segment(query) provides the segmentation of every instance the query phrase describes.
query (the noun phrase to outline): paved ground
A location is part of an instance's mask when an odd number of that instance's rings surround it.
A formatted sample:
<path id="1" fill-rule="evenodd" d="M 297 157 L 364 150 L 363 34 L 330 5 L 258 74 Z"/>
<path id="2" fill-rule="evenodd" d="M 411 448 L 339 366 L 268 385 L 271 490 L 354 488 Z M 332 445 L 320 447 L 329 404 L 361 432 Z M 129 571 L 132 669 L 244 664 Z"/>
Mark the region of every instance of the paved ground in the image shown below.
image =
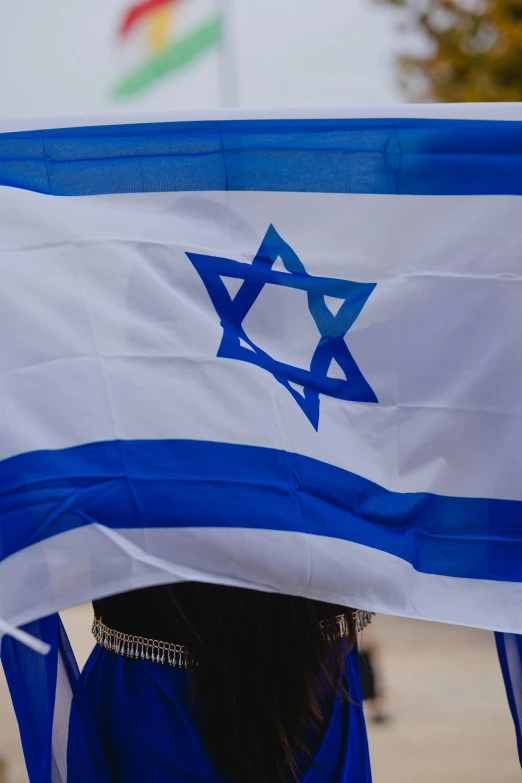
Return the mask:
<path id="1" fill-rule="evenodd" d="M 505 695 L 492 634 L 470 629 L 382 617 L 375 621 L 375 632 L 383 647 L 382 664 L 394 721 L 387 727 L 369 727 L 374 783 L 520 783 L 521 775 L 513 729 Z"/>
<path id="2" fill-rule="evenodd" d="M 382 617 L 375 622 L 374 634 L 381 641 L 383 670 L 388 688 L 389 708 L 395 720 L 388 726 L 370 728 L 370 742 L 375 783 L 521 783 L 511 719 L 507 707 L 491 634 L 472 630 Z M 0 758 L 5 758 L 7 769 L 3 779 L 0 765 L 0 783 L 26 783 L 17 734 L 4 682 L 0 678 Z M 90 611 L 83 607 L 66 613 L 65 622 L 79 659 L 84 660 L 91 646 L 89 630 Z"/>

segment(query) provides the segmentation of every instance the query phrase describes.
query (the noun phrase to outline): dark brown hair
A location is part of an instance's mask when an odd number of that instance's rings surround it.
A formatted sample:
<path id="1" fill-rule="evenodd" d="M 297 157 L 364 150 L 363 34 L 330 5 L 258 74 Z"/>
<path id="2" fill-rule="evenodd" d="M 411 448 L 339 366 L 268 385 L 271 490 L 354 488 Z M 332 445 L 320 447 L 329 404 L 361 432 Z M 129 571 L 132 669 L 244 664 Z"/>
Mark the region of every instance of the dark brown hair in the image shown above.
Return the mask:
<path id="1" fill-rule="evenodd" d="M 190 669 L 195 703 L 201 716 L 201 729 L 204 742 L 217 770 L 232 783 L 286 783 L 299 780 L 313 761 L 314 750 L 321 736 L 320 729 L 333 707 L 333 699 L 348 699 L 344 674 L 346 655 L 355 642 L 355 631 L 350 611 L 350 633 L 348 638 L 331 643 L 324 639 L 319 622 L 344 610 L 307 599 L 242 589 L 195 583 L 186 583 L 166 587 L 178 623 L 182 621 L 186 639 L 198 663 Z"/>

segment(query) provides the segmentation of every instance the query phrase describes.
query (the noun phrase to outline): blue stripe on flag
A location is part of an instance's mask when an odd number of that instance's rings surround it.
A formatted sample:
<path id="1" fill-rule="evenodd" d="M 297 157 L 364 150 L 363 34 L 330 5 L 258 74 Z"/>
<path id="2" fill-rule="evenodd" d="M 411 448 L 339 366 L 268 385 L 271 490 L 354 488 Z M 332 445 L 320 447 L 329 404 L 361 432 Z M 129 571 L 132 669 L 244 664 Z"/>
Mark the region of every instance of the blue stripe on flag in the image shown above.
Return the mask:
<path id="1" fill-rule="evenodd" d="M 233 527 L 303 532 L 345 539 L 393 554 L 411 563 L 417 571 L 447 576 L 506 581 L 522 581 L 522 502 L 513 501 L 449 497 L 430 494 L 392 492 L 350 472 L 304 456 L 266 448 L 199 441 L 155 440 L 147 441 L 115 441 L 90 444 L 64 450 L 32 452 L 0 462 L 0 530 L 0 560 L 32 544 L 69 530 L 96 522 L 114 528 L 177 527 Z"/>
<path id="2" fill-rule="evenodd" d="M 512 121 L 409 119 L 305 119 L 301 120 L 227 120 L 92 126 L 0 134 L 0 184 L 60 196 L 75 196 L 120 193 L 169 191 L 268 191 L 437 195 L 522 194 L 522 122 Z"/>

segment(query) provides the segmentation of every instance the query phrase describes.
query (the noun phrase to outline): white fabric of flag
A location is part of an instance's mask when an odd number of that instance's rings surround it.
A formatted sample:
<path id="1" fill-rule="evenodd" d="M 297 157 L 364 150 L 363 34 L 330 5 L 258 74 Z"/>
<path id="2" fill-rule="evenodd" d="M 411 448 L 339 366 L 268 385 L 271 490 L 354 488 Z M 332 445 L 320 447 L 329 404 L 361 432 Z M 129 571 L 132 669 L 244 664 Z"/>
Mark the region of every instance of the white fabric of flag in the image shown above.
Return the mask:
<path id="1" fill-rule="evenodd" d="M 522 108 L 508 106 L 404 107 L 376 110 L 117 118 L 3 124 L 0 146 L 0 618 L 17 627 L 79 602 L 141 586 L 180 580 L 201 580 L 301 595 L 369 610 L 522 633 L 522 269 L 521 264 Z"/>

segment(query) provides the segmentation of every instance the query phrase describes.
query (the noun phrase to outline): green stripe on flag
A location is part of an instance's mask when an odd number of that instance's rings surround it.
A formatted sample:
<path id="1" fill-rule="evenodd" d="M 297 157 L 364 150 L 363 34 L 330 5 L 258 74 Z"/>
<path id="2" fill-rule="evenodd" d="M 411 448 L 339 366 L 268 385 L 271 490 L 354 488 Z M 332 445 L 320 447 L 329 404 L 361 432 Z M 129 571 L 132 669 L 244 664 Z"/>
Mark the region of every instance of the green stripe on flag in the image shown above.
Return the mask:
<path id="1" fill-rule="evenodd" d="M 205 23 L 181 40 L 174 43 L 169 47 L 126 78 L 116 87 L 114 94 L 116 98 L 123 98 L 134 94 L 142 90 L 158 79 L 183 67 L 211 47 L 220 43 L 222 36 L 222 18 L 218 16 Z"/>

